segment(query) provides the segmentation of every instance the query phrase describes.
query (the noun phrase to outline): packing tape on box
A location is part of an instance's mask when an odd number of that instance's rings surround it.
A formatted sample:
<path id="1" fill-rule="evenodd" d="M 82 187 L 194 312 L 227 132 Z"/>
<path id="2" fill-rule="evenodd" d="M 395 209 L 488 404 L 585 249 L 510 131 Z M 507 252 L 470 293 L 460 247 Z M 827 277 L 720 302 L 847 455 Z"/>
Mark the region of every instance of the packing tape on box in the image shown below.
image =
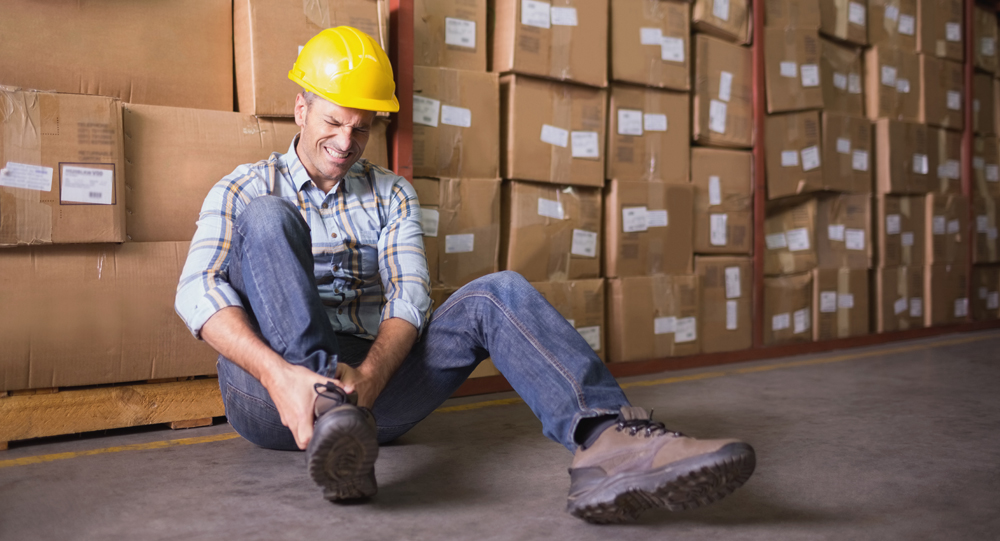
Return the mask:
<path id="1" fill-rule="evenodd" d="M 848 35 L 848 28 L 849 0 L 833 0 L 835 12 L 836 12 L 834 36 L 842 39 L 846 39 Z"/>
<path id="2" fill-rule="evenodd" d="M 674 346 L 674 330 L 676 329 L 677 309 L 672 277 L 665 275 L 655 275 L 650 278 L 652 303 L 654 308 L 653 319 L 655 334 L 655 320 L 659 318 L 674 318 L 674 329 L 660 334 L 656 334 L 652 337 L 654 357 L 669 356 Z"/>
<path id="3" fill-rule="evenodd" d="M 459 177 L 463 176 L 463 154 L 460 150 L 463 144 L 464 127 L 439 122 L 437 129 L 439 133 L 436 168 L 439 172 L 447 170 Z M 438 97 L 441 101 L 442 111 L 445 106 L 459 107 L 462 102 L 460 93 L 459 70 L 442 69 L 437 71 L 440 75 L 440 81 L 441 85 L 438 89 Z"/>
<path id="4" fill-rule="evenodd" d="M 937 149 L 939 160 L 939 172 L 941 171 L 941 164 L 944 164 L 948 160 L 947 130 L 941 130 L 936 130 L 938 135 L 937 140 Z M 947 193 L 951 179 L 949 179 L 947 174 L 943 175 L 938 174 L 939 182 L 939 193 Z"/>
<path id="5" fill-rule="evenodd" d="M 914 216 L 911 201 L 911 196 L 899 196 L 899 203 L 900 213 L 906 223 L 910 224 Z M 908 232 L 903 230 L 900 235 L 900 245 L 901 249 L 900 256 L 900 265 L 909 265 L 913 264 L 913 258 L 915 254 L 915 246 L 912 245 L 908 246 L 902 243 L 902 233 Z M 923 213 L 924 209 L 921 208 L 916 210 Z M 913 234 L 917 234 L 917 231 L 912 231 Z"/>
<path id="6" fill-rule="evenodd" d="M 662 101 L 662 95 L 655 91 L 650 89 L 644 89 L 644 106 L 643 113 L 644 123 L 643 138 L 645 146 L 645 153 L 643 157 L 644 180 L 658 180 L 659 163 L 659 150 L 662 146 L 664 132 L 658 131 L 649 131 L 645 125 L 645 115 L 650 114 L 658 114 L 666 109 Z M 667 119 L 668 124 L 667 128 L 669 131 L 669 126 L 670 118 Z"/>
<path id="7" fill-rule="evenodd" d="M 302 0 L 303 6 L 303 12 L 308 20 L 322 29 L 326 29 L 331 27 L 331 19 L 329 9 L 329 4 L 327 0 Z"/>
<path id="8" fill-rule="evenodd" d="M 997 228 L 996 203 L 992 197 L 984 197 L 983 199 L 989 226 L 993 228 Z M 985 243 L 988 259 L 991 262 L 997 262 L 997 245 L 998 239 L 995 237 L 991 239 L 988 232 L 983 235 L 987 238 Z"/>
<path id="9" fill-rule="evenodd" d="M 838 285 L 837 289 L 838 299 L 838 304 L 836 309 L 837 315 L 837 337 L 842 338 L 850 336 L 851 332 L 851 324 L 852 310 L 849 308 L 841 308 L 839 304 L 839 300 L 843 294 L 851 295 L 850 278 L 851 269 L 841 267 L 838 271 Z"/>
<path id="10" fill-rule="evenodd" d="M 41 165 L 42 108 L 43 94 L 32 91 L 20 91 L 10 87 L 0 87 L 0 122 L 2 126 L 0 133 L 0 169 L 7 168 L 12 164 L 35 166 Z M 51 243 L 52 229 L 52 208 L 41 202 L 41 190 L 0 186 L 0 245 Z M 47 114 L 54 114 L 56 124 L 58 120 L 58 100 L 54 96 L 46 101 Z M 14 175 L 9 171 L 2 171 L 2 175 Z M 56 188 L 54 179 L 49 190 Z"/>
<path id="11" fill-rule="evenodd" d="M 572 76 L 571 67 L 571 55 L 573 40 L 573 32 L 576 27 L 558 24 L 550 27 L 550 49 L 549 76 L 558 80 L 564 80 L 568 79 Z"/>
<path id="12" fill-rule="evenodd" d="M 564 84 L 556 83 L 551 83 L 551 97 L 552 125 L 570 131 L 570 142 L 565 148 L 557 145 L 550 145 L 550 169 L 549 182 L 564 184 L 571 184 L 572 154 L 572 120 L 573 106 L 570 88 Z"/>
<path id="13" fill-rule="evenodd" d="M 661 47 L 644 47 L 644 54 L 648 56 L 647 77 L 647 86 L 654 87 L 659 87 L 662 76 L 661 71 L 663 67 L 664 63 L 661 56 Z M 662 28 L 667 17 L 666 11 L 662 4 L 661 0 L 645 0 L 642 5 L 643 11 L 644 24 L 653 23 Z M 651 24 L 647 25 L 651 27 L 655 25 Z"/>

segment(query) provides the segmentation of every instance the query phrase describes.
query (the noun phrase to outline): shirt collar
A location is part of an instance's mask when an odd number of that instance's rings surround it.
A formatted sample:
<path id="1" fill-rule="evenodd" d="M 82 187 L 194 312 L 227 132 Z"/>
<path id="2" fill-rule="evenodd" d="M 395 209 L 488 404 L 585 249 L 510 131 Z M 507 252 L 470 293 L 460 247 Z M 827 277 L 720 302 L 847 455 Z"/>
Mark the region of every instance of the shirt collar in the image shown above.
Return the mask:
<path id="1" fill-rule="evenodd" d="M 283 161 L 294 186 L 300 191 L 304 190 L 312 180 L 303 164 L 301 162 L 296 152 L 296 146 L 301 134 L 296 134 L 293 139 L 290 145 L 287 153 L 282 156 Z M 344 179 L 333 188 L 332 192 L 336 192 L 348 177 L 363 170 L 362 160 L 358 160 L 350 169 Z"/>

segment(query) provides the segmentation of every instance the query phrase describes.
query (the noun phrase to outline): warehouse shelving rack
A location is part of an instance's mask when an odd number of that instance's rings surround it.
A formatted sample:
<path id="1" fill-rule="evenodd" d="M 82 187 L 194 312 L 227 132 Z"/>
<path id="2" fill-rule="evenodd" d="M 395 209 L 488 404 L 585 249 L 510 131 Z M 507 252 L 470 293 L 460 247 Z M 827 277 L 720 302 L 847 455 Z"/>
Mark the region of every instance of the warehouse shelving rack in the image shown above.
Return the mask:
<path id="1" fill-rule="evenodd" d="M 638 362 L 608 364 L 610 371 L 617 377 L 650 374 L 672 370 L 700 367 L 866 346 L 951 333 L 1000 328 L 1000 320 L 973 323 L 969 309 L 969 321 L 955 325 L 924 328 L 824 341 L 768 346 L 763 345 L 764 243 L 764 224 L 766 197 L 764 130 L 766 107 L 764 88 L 764 11 L 757 0 L 753 15 L 752 72 L 754 119 L 754 250 L 753 318 L 755 323 L 752 348 L 738 351 L 656 359 Z M 411 0 L 390 0 L 390 55 L 395 71 L 398 95 L 402 97 L 411 95 L 413 90 L 413 5 Z M 972 117 L 974 60 L 973 19 L 975 0 L 964 0 L 965 42 L 964 68 L 965 80 L 965 118 L 961 152 L 962 192 L 967 198 L 972 196 L 972 155 L 974 138 Z M 395 172 L 412 180 L 412 101 L 400 98 L 400 112 L 394 116 L 390 131 L 390 164 Z M 512 390 L 502 375 L 468 380 L 455 394 L 461 396 Z M 972 205 L 969 205 L 968 235 L 973 238 L 975 223 Z M 967 269 L 972 272 L 972 241 L 967 256 Z M 967 298 L 972 299 L 972 280 L 967 279 Z M 1000 10 L 1000 1 L 988 4 L 994 10 Z"/>

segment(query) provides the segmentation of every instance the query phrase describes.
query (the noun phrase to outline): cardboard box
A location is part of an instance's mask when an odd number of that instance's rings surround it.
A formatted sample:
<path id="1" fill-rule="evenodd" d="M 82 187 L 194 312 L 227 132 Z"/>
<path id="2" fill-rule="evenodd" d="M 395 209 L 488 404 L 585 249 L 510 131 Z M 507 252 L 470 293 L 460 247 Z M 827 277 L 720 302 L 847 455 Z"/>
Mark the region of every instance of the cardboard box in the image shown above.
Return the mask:
<path id="1" fill-rule="evenodd" d="M 603 279 L 551 282 L 537 282 L 531 283 L 539 292 L 582 336 L 602 361 L 606 360 L 605 343 L 605 307 L 606 293 Z"/>
<path id="2" fill-rule="evenodd" d="M 763 5 L 765 17 L 765 27 L 819 29 L 821 25 L 820 0 L 765 0 Z"/>
<path id="3" fill-rule="evenodd" d="M 499 178 L 499 146 L 500 120 L 498 104 L 500 95 L 497 74 L 490 73 L 414 66 L 413 166 L 414 176 L 480 178 Z"/>
<path id="4" fill-rule="evenodd" d="M 865 269 L 815 269 L 812 274 L 813 282 L 813 340 L 818 341 L 869 335 L 869 271 Z"/>
<path id="5" fill-rule="evenodd" d="M 881 118 L 918 122 L 920 117 L 920 64 L 918 55 L 884 45 L 880 45 L 865 50 L 865 81 L 866 111 L 869 118 L 873 120 Z"/>
<path id="6" fill-rule="evenodd" d="M 3 75 L 0 84 L 58 92 L 112 96 L 126 102 L 202 108 L 232 111 L 233 106 L 232 17 L 230 0 L 175 0 L 168 2 L 123 2 L 112 0 L 96 0 L 85 2 L 38 2 L 30 0 L 9 0 L 4 2 L 4 12 L 0 26 L 0 71 Z"/>
<path id="7" fill-rule="evenodd" d="M 125 191 L 121 102 L 116 98 L 23 91 L 0 85 L 0 246 L 109 242 L 125 241 Z"/>
<path id="8" fill-rule="evenodd" d="M 975 40 L 974 47 L 974 67 L 992 74 L 996 72 L 998 65 L 997 50 L 998 28 L 997 14 L 995 9 L 987 9 L 979 5 L 974 6 L 974 32 L 972 36 Z"/>
<path id="9" fill-rule="evenodd" d="M 916 35 L 917 21 L 917 0 L 868 0 L 868 40 L 870 45 L 884 45 L 897 48 L 912 53 L 917 51 Z"/>
<path id="10" fill-rule="evenodd" d="M 866 194 L 824 194 L 818 198 L 817 207 L 816 240 L 817 264 L 820 269 L 869 269 L 872 263 L 871 198 Z"/>
<path id="11" fill-rule="evenodd" d="M 126 243 L 18 248 L 6 251 L 0 259 L 0 295 L 4 307 L 0 316 L 0 391 L 88 385 L 214 374 L 217 355 L 210 347 L 194 338 L 174 312 L 174 300 L 178 279 L 187 253 L 188 243 Z"/>
<path id="12" fill-rule="evenodd" d="M 961 163 L 962 133 L 940 128 L 927 127 L 929 143 L 929 164 L 936 164 L 935 168 L 937 181 L 929 178 L 931 191 L 941 194 L 953 193 L 962 194 L 962 182 L 961 178 L 964 172 Z"/>
<path id="13" fill-rule="evenodd" d="M 753 246 L 753 158 L 750 152 L 699 147 L 691 150 L 692 173 L 691 182 L 694 189 L 694 239 L 693 244 L 695 253 L 751 254 Z"/>
<path id="14" fill-rule="evenodd" d="M 874 331 L 880 333 L 919 328 L 924 328 L 923 304 L 924 266 L 895 266 L 894 267 L 876 268 L 873 274 L 874 290 L 872 314 L 874 321 Z"/>
<path id="15" fill-rule="evenodd" d="M 961 131 L 964 125 L 964 68 L 960 63 L 921 54 L 919 58 L 920 72 L 919 97 L 919 121 L 929 125 Z"/>
<path id="16" fill-rule="evenodd" d="M 971 278 L 973 295 L 971 301 L 971 310 L 973 321 L 979 321 L 994 320 L 1000 318 L 1000 267 L 994 266 L 983 266 L 977 265 L 972 268 Z"/>
<path id="17" fill-rule="evenodd" d="M 612 80 L 654 87 L 686 91 L 691 89 L 691 45 L 690 6 L 682 3 L 658 0 L 612 0 L 609 43 L 608 52 L 600 51 L 599 56 L 609 55 Z"/>
<path id="18" fill-rule="evenodd" d="M 885 267 L 909 266 L 918 267 L 924 265 L 926 250 L 926 197 L 921 196 L 877 195 L 876 200 L 876 259 L 878 266 Z"/>
<path id="19" fill-rule="evenodd" d="M 866 118 L 827 112 L 822 112 L 822 172 L 823 188 L 827 190 L 870 194 L 872 190 L 873 149 L 872 136 L 872 123 Z"/>
<path id="20" fill-rule="evenodd" d="M 487 358 L 480 362 L 480 363 L 469 376 L 469 379 L 495 376 L 499 376 L 501 374 L 492 361 L 491 358 Z"/>
<path id="21" fill-rule="evenodd" d="M 605 192 L 605 238 L 604 277 L 644 276 L 661 273 L 672 274 L 692 274 L 693 262 L 693 189 L 690 185 L 670 184 L 665 183 L 611 180 Z"/>
<path id="22" fill-rule="evenodd" d="M 500 233 L 500 181 L 487 179 L 436 179 L 414 178 L 413 183 L 420 202 L 425 248 L 432 287 L 460 287 L 475 279 L 499 270 L 498 261 Z"/>
<path id="23" fill-rule="evenodd" d="M 752 298 L 753 284 L 752 276 L 753 268 L 752 258 L 746 257 L 717 256 L 697 256 L 695 260 L 695 272 L 698 276 L 701 289 L 700 294 L 701 324 L 699 332 L 702 339 L 702 353 L 713 353 L 746 349 L 752 348 L 753 328 Z"/>
<path id="24" fill-rule="evenodd" d="M 605 123 L 607 100 L 607 91 L 513 75 L 500 78 L 501 138 L 501 176 L 506 179 L 513 179 L 587 186 L 602 186 L 604 182 Z"/>
<path id="25" fill-rule="evenodd" d="M 813 277 L 811 272 L 790 275 L 764 278 L 764 345 L 770 345 L 812 341 L 812 301 Z"/>
<path id="26" fill-rule="evenodd" d="M 820 43 L 820 69 L 824 111 L 856 116 L 865 116 L 865 101 L 862 82 L 863 66 L 862 59 L 863 49 L 843 45 L 821 38 Z"/>
<path id="27" fill-rule="evenodd" d="M 687 182 L 689 178 L 690 130 L 690 95 L 686 93 L 669 92 L 618 83 L 612 83 L 610 91 L 606 164 L 606 179 L 613 179 L 679 182 Z"/>
<path id="28" fill-rule="evenodd" d="M 766 28 L 765 33 L 765 78 L 768 113 L 772 113 L 813 109 L 821 109 L 823 105 L 823 94 L 820 85 L 820 74 L 819 63 L 820 55 L 818 34 L 815 30 L 796 28 Z"/>
<path id="29" fill-rule="evenodd" d="M 413 53 L 415 66 L 439 67 L 483 72 L 487 71 L 487 2 L 483 0 L 415 0 L 413 5 L 414 15 Z"/>
<path id="30" fill-rule="evenodd" d="M 995 103 L 995 79 L 989 74 L 976 72 L 973 76 L 973 130 L 978 135 L 997 135 L 997 130 Z"/>
<path id="31" fill-rule="evenodd" d="M 768 115 L 765 120 L 766 145 L 767 198 L 771 200 L 787 196 L 824 190 L 819 110 L 805 112 Z"/>
<path id="32" fill-rule="evenodd" d="M 504 181 L 502 186 L 500 268 L 518 272 L 531 282 L 600 278 L 602 201 L 600 189 L 529 183 L 515 181 Z"/>
<path id="33" fill-rule="evenodd" d="M 691 18 L 694 29 L 699 32 L 712 35 L 728 41 L 740 44 L 751 44 L 751 13 L 748 0 L 695 0 L 692 9 Z"/>
<path id="34" fill-rule="evenodd" d="M 937 170 L 937 164 L 933 163 L 928 138 L 928 128 L 923 125 L 886 119 L 880 119 L 875 122 L 875 192 L 881 194 L 917 194 L 930 192 L 933 187 L 933 180 L 929 172 Z"/>
<path id="35" fill-rule="evenodd" d="M 350 25 L 370 35 L 388 52 L 388 34 L 386 14 L 380 11 L 386 6 L 377 0 L 311 0 L 307 2 L 297 2 L 285 0 L 233 0 L 233 15 L 236 83 L 239 111 L 256 115 L 292 117 L 295 98 L 302 88 L 288 78 L 288 73 L 296 61 L 300 48 L 323 29 L 343 25 Z"/>
<path id="36" fill-rule="evenodd" d="M 700 34 L 695 34 L 695 74 L 692 113 L 693 140 L 699 144 L 750 149 L 753 143 L 751 64 L 751 49 L 727 43 L 721 40 Z"/>
<path id="37" fill-rule="evenodd" d="M 968 258 L 969 242 L 968 226 L 969 206 L 968 200 L 965 196 L 958 194 L 948 194 L 944 195 L 930 194 L 926 196 L 925 238 L 927 238 L 925 260 L 926 264 L 960 263 L 965 264 Z"/>
<path id="38" fill-rule="evenodd" d="M 925 268 L 924 279 L 924 298 L 927 305 L 924 310 L 924 325 L 928 327 L 963 323 L 969 320 L 969 299 L 967 295 L 967 289 L 969 274 L 967 265 L 963 262 L 929 265 Z"/>
<path id="39" fill-rule="evenodd" d="M 992 197 L 1000 196 L 1000 167 L 998 163 L 1000 159 L 1000 150 L 997 137 L 989 136 L 985 137 L 975 137 L 973 141 L 973 191 L 982 195 Z"/>
<path id="40" fill-rule="evenodd" d="M 519 0 L 492 0 L 491 7 L 496 10 L 492 38 L 493 42 L 492 71 L 499 73 L 511 72 L 585 84 L 598 87 L 607 87 L 608 17 L 608 0 L 556 0 L 552 2 L 523 2 Z"/>
<path id="41" fill-rule="evenodd" d="M 432 302 L 433 310 L 437 310 L 456 292 L 458 288 L 450 287 L 432 287 L 430 295 Z"/>
<path id="42" fill-rule="evenodd" d="M 816 239 L 816 227 L 817 199 L 809 198 L 803 201 L 770 206 L 765 219 L 765 238 L 764 271 L 765 275 L 792 274 L 810 271 L 817 266 Z"/>
<path id="43" fill-rule="evenodd" d="M 963 11 L 963 0 L 916 0 L 917 6 L 917 52 L 942 58 L 947 58 L 960 62 L 964 60 L 964 43 L 963 38 L 966 33 Z"/>
<path id="44" fill-rule="evenodd" d="M 655 275 L 640 277 L 617 278 L 608 280 L 608 362 L 640 361 L 666 357 L 693 355 L 701 352 L 701 338 L 698 334 L 698 320 L 700 315 L 698 303 L 699 280 L 696 275 Z"/>
<path id="45" fill-rule="evenodd" d="M 848 1 L 820 1 L 820 17 L 821 21 L 820 32 L 833 38 L 860 46 L 868 45 L 867 11 L 868 7 L 867 0 L 850 0 Z"/>
<path id="46" fill-rule="evenodd" d="M 1000 262 L 1000 252 L 998 252 L 998 233 L 997 206 L 998 198 L 990 196 L 983 196 L 975 191 L 972 198 L 973 212 L 975 223 L 975 233 L 973 237 L 973 263 L 993 263 Z"/>

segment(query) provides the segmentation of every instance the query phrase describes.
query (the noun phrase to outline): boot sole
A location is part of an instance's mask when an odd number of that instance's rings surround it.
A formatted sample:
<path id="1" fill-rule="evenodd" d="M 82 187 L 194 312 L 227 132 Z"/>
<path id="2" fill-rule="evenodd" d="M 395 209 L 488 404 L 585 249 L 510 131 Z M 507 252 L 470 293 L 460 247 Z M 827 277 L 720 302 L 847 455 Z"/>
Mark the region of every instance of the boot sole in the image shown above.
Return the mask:
<path id="1" fill-rule="evenodd" d="M 682 460 L 650 472 L 628 472 L 609 477 L 591 490 L 570 500 L 567 510 L 574 516 L 595 524 L 613 524 L 633 521 L 644 511 L 654 508 L 664 508 L 671 511 L 678 511 L 692 509 L 718 501 L 744 484 L 751 476 L 755 467 L 755 453 L 750 445 L 743 443 L 731 443 L 715 452 Z"/>
<path id="2" fill-rule="evenodd" d="M 372 497 L 378 492 L 374 474 L 374 465 L 378 455 L 378 445 L 375 433 L 366 420 L 364 414 L 359 411 L 357 415 L 343 416 L 324 416 L 317 421 L 307 455 L 307 466 L 309 474 L 316 484 L 324 489 L 324 498 L 332 501 L 353 500 Z"/>

